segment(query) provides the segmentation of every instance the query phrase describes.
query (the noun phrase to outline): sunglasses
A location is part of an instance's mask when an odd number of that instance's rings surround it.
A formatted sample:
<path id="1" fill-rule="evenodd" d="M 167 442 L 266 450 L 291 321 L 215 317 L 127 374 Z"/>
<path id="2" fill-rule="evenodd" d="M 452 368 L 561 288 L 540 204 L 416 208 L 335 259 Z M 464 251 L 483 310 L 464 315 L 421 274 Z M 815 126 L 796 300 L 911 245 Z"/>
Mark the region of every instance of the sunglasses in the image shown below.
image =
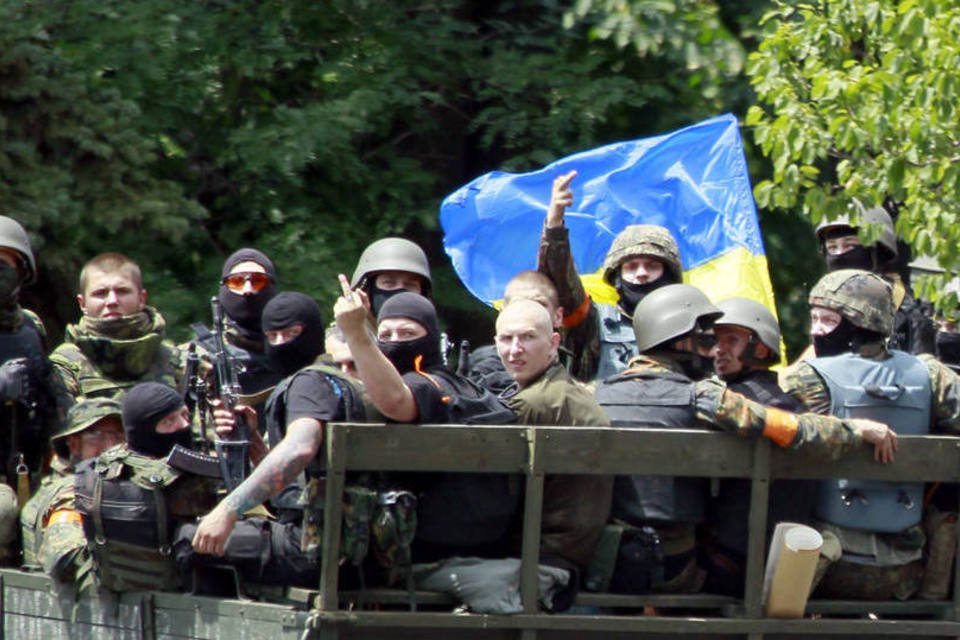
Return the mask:
<path id="1" fill-rule="evenodd" d="M 254 293 L 258 293 L 272 284 L 271 278 L 265 273 L 254 272 L 252 273 L 238 273 L 229 275 L 223 278 L 222 283 L 230 290 L 234 292 L 243 292 L 246 284 L 249 283 L 251 289 Z"/>

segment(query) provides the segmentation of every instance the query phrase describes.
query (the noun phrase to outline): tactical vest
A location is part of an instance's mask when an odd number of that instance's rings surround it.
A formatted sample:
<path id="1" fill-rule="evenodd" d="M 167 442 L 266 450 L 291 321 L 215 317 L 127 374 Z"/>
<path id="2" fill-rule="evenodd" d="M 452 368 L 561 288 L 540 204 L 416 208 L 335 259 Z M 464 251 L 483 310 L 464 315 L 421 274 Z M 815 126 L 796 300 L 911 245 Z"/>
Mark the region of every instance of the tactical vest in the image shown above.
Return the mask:
<path id="1" fill-rule="evenodd" d="M 633 373 L 626 372 L 598 383 L 595 398 L 610 418 L 611 426 L 642 428 L 691 428 L 697 425 L 695 402 L 695 383 L 681 374 L 666 371 L 662 372 Z M 633 475 L 616 477 L 614 486 L 612 516 L 639 527 L 654 522 L 672 522 L 699 523 L 704 521 L 708 483 L 707 479 L 660 476 Z"/>
<path id="2" fill-rule="evenodd" d="M 23 564 L 29 566 L 37 566 L 39 562 L 39 551 L 43 541 L 44 528 L 43 519 L 48 513 L 54 502 L 66 498 L 66 492 L 73 493 L 74 478 L 72 474 L 57 474 L 44 477 L 38 490 L 23 507 L 20 513 L 23 553 Z"/>
<path id="3" fill-rule="evenodd" d="M 882 361 L 871 360 L 852 354 L 808 360 L 809 365 L 825 380 L 831 399 L 831 414 L 838 417 L 868 418 L 889 424 L 900 435 L 928 434 L 931 416 L 931 388 L 928 371 L 923 361 L 905 352 L 891 351 L 889 357 Z M 814 514 L 824 521 L 838 526 L 875 532 L 897 532 L 919 523 L 922 516 L 923 484 L 839 479 L 819 482 Z"/>
<path id="4" fill-rule="evenodd" d="M 108 378 L 100 369 L 97 363 L 92 360 L 74 343 L 63 343 L 50 355 L 50 360 L 70 372 L 80 387 L 80 395 L 87 397 L 114 397 L 140 383 L 152 381 L 161 382 L 176 389 L 180 372 L 180 354 L 175 346 L 164 341 L 159 346 L 147 371 L 137 378 L 129 379 Z"/>
<path id="5" fill-rule="evenodd" d="M 4 429 L 0 436 L 0 473 L 4 473 L 3 467 L 12 455 L 11 447 L 15 445 L 18 451 L 25 453 L 28 466 L 32 469 L 39 468 L 43 451 L 41 436 L 46 412 L 52 411 L 50 404 L 55 400 L 49 397 L 46 382 L 50 365 L 45 353 L 44 344 L 31 313 L 22 312 L 23 321 L 15 333 L 0 333 L 0 364 L 16 358 L 26 358 L 29 378 L 34 396 L 29 398 L 21 398 L 21 402 L 0 408 L 0 424 L 18 424 L 17 433 L 13 434 Z"/>
<path id="6" fill-rule="evenodd" d="M 174 524 L 171 517 L 167 492 L 180 477 L 180 473 L 164 461 L 136 454 L 120 444 L 94 459 L 85 461 L 77 467 L 75 486 L 77 509 L 81 515 L 97 575 L 102 586 L 118 592 L 133 590 L 171 590 L 179 587 L 179 579 L 171 547 Z"/>
<path id="7" fill-rule="evenodd" d="M 717 494 L 711 498 L 709 521 L 713 526 L 714 538 L 718 545 L 745 555 L 747 551 L 749 531 L 749 513 L 751 497 L 751 481 L 739 478 L 725 478 L 720 480 Z M 771 482 L 768 512 L 768 531 L 778 522 L 784 521 L 804 523 L 810 521 L 816 490 L 816 481 L 806 480 L 780 480 Z M 739 379 L 728 384 L 729 389 L 765 406 L 779 408 L 796 413 L 803 411 L 801 403 L 780 388 L 774 371 L 752 371 Z"/>
<path id="8" fill-rule="evenodd" d="M 629 320 L 625 319 L 618 308 L 614 305 L 595 303 L 598 314 L 600 349 L 598 361 L 598 369 L 595 380 L 603 380 L 617 374 L 626 369 L 628 361 L 637 354 L 636 339 L 632 324 Z"/>

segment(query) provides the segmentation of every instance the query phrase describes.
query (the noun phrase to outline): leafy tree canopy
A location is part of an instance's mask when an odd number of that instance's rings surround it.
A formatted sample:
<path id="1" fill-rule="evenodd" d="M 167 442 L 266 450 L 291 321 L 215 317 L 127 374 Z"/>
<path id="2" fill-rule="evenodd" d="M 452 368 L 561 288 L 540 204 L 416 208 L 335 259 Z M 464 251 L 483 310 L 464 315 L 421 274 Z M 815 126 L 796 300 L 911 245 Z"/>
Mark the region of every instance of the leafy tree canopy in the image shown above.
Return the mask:
<path id="1" fill-rule="evenodd" d="M 765 36 L 757 51 L 751 54 L 746 69 L 762 104 L 749 108 L 745 123 L 754 128 L 755 141 L 774 164 L 772 177 L 756 185 L 755 196 L 759 206 L 775 208 L 799 207 L 813 222 L 835 218 L 847 211 L 854 197 L 869 206 L 882 203 L 895 216 L 898 235 L 909 243 L 915 254 L 933 256 L 953 274 L 960 270 L 960 226 L 956 225 L 960 202 L 960 113 L 957 108 L 960 76 L 960 6 L 935 0 L 902 0 L 894 3 L 869 0 L 822 0 L 810 2 L 779 2 L 763 21 Z M 944 277 L 922 284 L 921 294 L 933 298 Z M 955 298 L 939 302 L 955 306 Z"/>

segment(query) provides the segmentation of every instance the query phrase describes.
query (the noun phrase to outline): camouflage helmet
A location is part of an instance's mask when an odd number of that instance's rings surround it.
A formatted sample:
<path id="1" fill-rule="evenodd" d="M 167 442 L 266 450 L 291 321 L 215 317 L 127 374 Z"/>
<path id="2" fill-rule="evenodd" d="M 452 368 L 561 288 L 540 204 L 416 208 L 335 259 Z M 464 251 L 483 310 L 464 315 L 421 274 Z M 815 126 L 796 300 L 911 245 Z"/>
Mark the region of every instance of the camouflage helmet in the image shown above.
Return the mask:
<path id="1" fill-rule="evenodd" d="M 28 236 L 22 225 L 13 219 L 6 216 L 0 216 L 0 247 L 11 249 L 21 254 L 27 272 L 24 282 L 30 284 L 36 281 L 36 270 L 35 259 L 30 244 Z"/>
<path id="2" fill-rule="evenodd" d="M 122 421 L 122 405 L 116 400 L 105 398 L 81 399 L 70 408 L 63 426 L 51 438 L 51 442 L 55 444 L 60 440 L 70 435 L 77 434 L 92 426 L 102 419 L 111 416 L 115 416 Z"/>
<path id="3" fill-rule="evenodd" d="M 679 338 L 692 331 L 698 324 L 703 327 L 711 324 L 724 313 L 709 301 L 705 294 L 695 287 L 687 284 L 673 284 L 656 289 L 643 298 L 636 306 L 633 317 L 633 325 L 638 351 L 642 353 L 671 340 Z"/>
<path id="4" fill-rule="evenodd" d="M 662 226 L 646 224 L 626 226 L 614 239 L 604 261 L 603 279 L 612 286 L 620 266 L 632 256 L 651 256 L 662 261 L 667 271 L 672 274 L 676 282 L 682 281 L 682 267 L 676 242 L 669 230 Z"/>
<path id="5" fill-rule="evenodd" d="M 898 254 L 896 233 L 892 219 L 883 207 L 877 206 L 868 209 L 858 200 L 854 199 L 851 204 L 852 214 L 845 214 L 833 220 L 823 220 L 816 226 L 816 235 L 822 247 L 826 235 L 831 231 L 847 227 L 855 230 L 866 225 L 873 225 L 880 226 L 881 234 L 876 244 L 880 248 L 884 250 L 883 260 L 890 261 L 896 258 Z"/>
<path id="6" fill-rule="evenodd" d="M 718 302 L 717 307 L 723 312 L 723 316 L 716 320 L 715 326 L 732 325 L 748 329 L 755 333 L 761 342 L 772 351 L 771 359 L 779 359 L 781 332 L 776 318 L 770 310 L 764 305 L 751 299 L 740 297 L 735 297 Z"/>
<path id="7" fill-rule="evenodd" d="M 827 274 L 820 279 L 810 292 L 809 299 L 810 306 L 822 307 L 835 311 L 857 327 L 887 336 L 892 332 L 894 309 L 891 286 L 882 278 L 871 272 L 854 269 L 841 269 Z"/>
<path id="8" fill-rule="evenodd" d="M 380 239 L 367 246 L 361 254 L 351 280 L 351 287 L 356 288 L 363 285 L 365 279 L 372 274 L 383 271 L 402 271 L 416 274 L 424 278 L 428 289 L 432 282 L 429 265 L 425 252 L 417 245 L 411 241 L 403 238 L 393 237 Z"/>

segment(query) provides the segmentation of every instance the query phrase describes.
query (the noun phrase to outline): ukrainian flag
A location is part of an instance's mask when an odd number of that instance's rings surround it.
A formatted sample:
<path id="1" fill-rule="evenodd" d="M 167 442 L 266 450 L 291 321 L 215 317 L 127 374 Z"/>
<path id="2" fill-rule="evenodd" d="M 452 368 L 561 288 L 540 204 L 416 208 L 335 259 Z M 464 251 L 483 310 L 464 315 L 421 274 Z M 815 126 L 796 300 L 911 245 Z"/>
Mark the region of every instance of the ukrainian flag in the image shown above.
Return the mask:
<path id="1" fill-rule="evenodd" d="M 776 311 L 761 234 L 736 117 L 727 114 L 660 136 L 616 143 L 568 156 L 534 172 L 519 174 L 491 171 L 446 196 L 441 206 L 440 217 L 446 251 L 464 285 L 479 299 L 493 306 L 501 300 L 506 283 L 519 271 L 536 268 L 538 246 L 554 178 L 575 169 L 579 175 L 573 180 L 574 204 L 565 214 L 575 264 L 593 300 L 614 303 L 618 294 L 601 280 L 603 260 L 615 236 L 627 225 L 644 223 L 665 226 L 676 238 L 685 272 L 684 281 L 702 289 L 713 302 L 735 296 L 749 297 Z"/>

